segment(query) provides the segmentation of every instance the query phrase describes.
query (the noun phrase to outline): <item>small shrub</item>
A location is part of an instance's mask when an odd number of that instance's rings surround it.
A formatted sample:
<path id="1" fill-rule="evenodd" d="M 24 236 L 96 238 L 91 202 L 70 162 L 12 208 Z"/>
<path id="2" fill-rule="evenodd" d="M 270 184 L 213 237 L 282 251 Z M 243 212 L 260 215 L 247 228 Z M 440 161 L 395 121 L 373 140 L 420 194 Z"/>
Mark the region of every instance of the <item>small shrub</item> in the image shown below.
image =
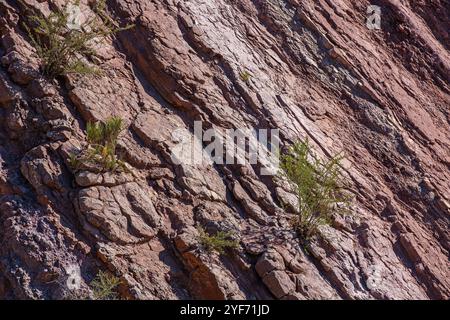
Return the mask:
<path id="1" fill-rule="evenodd" d="M 94 280 L 90 284 L 93 294 L 93 298 L 96 300 L 114 300 L 118 299 L 119 295 L 117 291 L 118 287 L 121 282 L 119 278 L 107 272 L 99 271 Z"/>
<path id="2" fill-rule="evenodd" d="M 240 243 L 236 240 L 233 240 L 233 233 L 229 232 L 219 231 L 214 235 L 210 235 L 202 228 L 198 228 L 199 236 L 199 241 L 202 246 L 208 251 L 216 251 L 221 254 L 224 254 L 226 249 L 236 249 Z"/>
<path id="3" fill-rule="evenodd" d="M 293 144 L 285 155 L 282 154 L 280 164 L 281 170 L 280 175 L 286 179 L 298 198 L 298 215 L 293 222 L 294 227 L 301 236 L 306 240 L 310 238 L 317 230 L 320 225 L 330 224 L 334 213 L 347 212 L 350 201 L 349 195 L 343 192 L 343 182 L 340 164 L 343 157 L 338 154 L 327 161 L 322 161 L 312 152 L 308 139 L 304 142 L 300 141 Z"/>
<path id="4" fill-rule="evenodd" d="M 105 7 L 105 0 L 97 0 L 93 6 L 93 11 L 98 15 L 93 15 L 84 22 L 80 30 L 69 27 L 70 18 L 69 5 L 79 5 L 79 1 L 75 0 L 65 4 L 62 10 L 51 12 L 48 17 L 33 14 L 27 17 L 29 22 L 24 25 L 42 63 L 43 72 L 50 77 L 55 77 L 60 75 L 72 73 L 84 74 L 99 73 L 98 69 L 87 64 L 85 58 L 94 55 L 93 43 L 101 41 L 107 37 L 120 31 L 132 27 L 120 28 L 116 27 L 111 19 L 107 15 Z"/>
<path id="5" fill-rule="evenodd" d="M 250 81 L 251 77 L 251 74 L 247 71 L 245 70 L 240 73 L 240 78 L 241 76 L 242 81 L 246 82 Z"/>
<path id="6" fill-rule="evenodd" d="M 87 140 L 88 144 L 87 148 L 78 155 L 70 154 L 68 161 L 70 166 L 74 169 L 78 169 L 81 165 L 90 163 L 95 165 L 103 171 L 115 171 L 119 169 L 128 170 L 124 162 L 117 158 L 116 151 L 118 137 L 123 130 L 123 120 L 118 117 L 112 117 L 104 122 L 88 123 L 86 130 Z"/>

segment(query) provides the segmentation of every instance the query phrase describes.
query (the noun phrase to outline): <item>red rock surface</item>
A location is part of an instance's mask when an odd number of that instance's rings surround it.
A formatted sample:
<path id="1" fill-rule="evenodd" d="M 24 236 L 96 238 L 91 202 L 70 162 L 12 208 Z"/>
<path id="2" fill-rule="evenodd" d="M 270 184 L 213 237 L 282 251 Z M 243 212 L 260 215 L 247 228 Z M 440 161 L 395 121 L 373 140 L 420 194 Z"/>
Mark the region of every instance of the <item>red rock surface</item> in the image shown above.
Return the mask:
<path id="1" fill-rule="evenodd" d="M 74 265 L 80 266 L 84 291 L 99 269 L 108 269 L 123 280 L 122 296 L 133 299 L 178 299 L 195 298 L 228 299 L 450 299 L 449 238 L 450 196 L 450 103 L 449 2 L 442 0 L 415 1 L 285 0 L 126 0 L 108 0 L 108 10 L 117 23 L 136 25 L 97 49 L 97 57 L 104 71 L 100 76 L 67 76 L 54 82 L 40 75 L 38 61 L 22 24 L 27 8 L 35 8 L 45 14 L 63 1 L 14 1 L 0 1 L 0 298 L 58 299 L 67 296 L 67 270 Z M 283 146 L 309 136 L 316 152 L 324 158 L 343 150 L 346 157 L 344 165 L 354 198 L 351 216 L 336 219 L 332 226 L 321 228 L 319 237 L 305 250 L 289 224 L 290 213 L 284 211 L 281 204 L 289 202 L 289 192 L 280 180 L 261 176 L 257 167 L 232 165 L 196 166 L 174 164 L 170 150 L 176 145 L 171 133 L 182 127 L 193 133 L 194 120 L 202 120 L 205 128 L 279 128 Z M 114 114 L 126 119 L 127 129 L 120 139 L 119 151 L 132 168 L 132 174 L 72 173 L 66 160 L 71 149 L 81 146 L 87 121 L 105 119 Z M 207 253 L 199 246 L 197 225 L 210 230 L 233 230 L 239 239 L 239 248 L 223 256 Z M 366 27 L 366 8 L 372 3 L 382 7 L 381 30 L 371 30 Z M 247 82 L 240 78 L 244 69 L 252 75 Z"/>

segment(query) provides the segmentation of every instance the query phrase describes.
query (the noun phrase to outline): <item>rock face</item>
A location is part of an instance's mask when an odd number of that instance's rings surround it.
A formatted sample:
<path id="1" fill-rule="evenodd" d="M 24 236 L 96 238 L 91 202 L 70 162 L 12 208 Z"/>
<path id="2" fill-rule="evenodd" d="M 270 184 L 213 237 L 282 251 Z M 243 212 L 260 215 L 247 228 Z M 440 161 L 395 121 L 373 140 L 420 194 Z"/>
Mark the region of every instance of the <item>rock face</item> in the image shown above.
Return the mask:
<path id="1" fill-rule="evenodd" d="M 135 24 L 95 49 L 103 71 L 100 75 L 68 75 L 54 81 L 41 76 L 38 59 L 22 24 L 26 11 L 32 8 L 45 14 L 65 1 L 0 1 L 0 299 L 58 299 L 72 295 L 66 281 L 75 265 L 81 272 L 80 290 L 88 290 L 88 285 L 99 269 L 107 269 L 121 279 L 123 299 L 450 299 L 449 243 L 450 198 L 450 59 L 448 31 L 450 8 L 447 0 L 411 1 L 384 0 L 375 2 L 381 7 L 381 30 L 366 27 L 368 1 L 228 0 L 107 0 L 110 16 L 121 25 Z M 333 224 L 322 228 L 306 250 L 289 224 L 295 199 L 281 180 L 260 174 L 259 165 L 179 162 L 172 153 L 181 139 L 195 137 L 195 121 L 201 121 L 204 129 L 279 128 L 282 147 L 308 136 L 319 156 L 326 157 L 344 150 L 346 158 L 343 166 L 354 197 L 351 216 L 337 217 Z M 88 121 L 103 120 L 114 115 L 124 118 L 128 128 L 119 140 L 119 152 L 131 167 L 130 173 L 105 174 L 70 170 L 67 156 L 85 140 L 84 128 Z M 198 225 L 211 232 L 232 231 L 240 245 L 223 256 L 206 252 L 198 242 Z M 81 1 L 84 10 L 89 10 L 88 1 Z"/>

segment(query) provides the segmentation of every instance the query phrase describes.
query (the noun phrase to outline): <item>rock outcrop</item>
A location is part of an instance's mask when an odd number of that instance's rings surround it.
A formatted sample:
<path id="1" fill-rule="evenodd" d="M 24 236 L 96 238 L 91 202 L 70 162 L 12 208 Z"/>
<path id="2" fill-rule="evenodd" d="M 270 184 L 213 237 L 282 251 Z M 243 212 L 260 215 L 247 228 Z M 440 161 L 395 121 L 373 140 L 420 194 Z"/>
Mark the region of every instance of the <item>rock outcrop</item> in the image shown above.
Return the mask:
<path id="1" fill-rule="evenodd" d="M 450 247 L 450 57 L 448 31 L 450 8 L 446 0 L 410 1 L 385 0 L 375 1 L 382 9 L 381 30 L 366 27 L 368 1 L 256 0 L 107 0 L 107 10 L 118 25 L 135 25 L 96 47 L 95 58 L 103 71 L 98 75 L 67 75 L 52 80 L 41 75 L 38 57 L 22 24 L 30 8 L 45 15 L 63 4 L 63 0 L 0 1 L 0 299 L 59 299 L 73 295 L 66 282 L 74 267 L 80 269 L 81 281 L 78 290 L 89 291 L 89 284 L 99 269 L 107 269 L 122 280 L 120 294 L 126 299 L 450 299 L 449 251 Z M 354 196 L 351 216 L 337 217 L 331 226 L 324 226 L 306 249 L 290 225 L 296 200 L 281 179 L 260 174 L 261 164 L 185 163 L 172 155 L 182 139 L 195 140 L 194 121 L 201 121 L 204 129 L 280 129 L 281 147 L 308 137 L 317 153 L 324 158 L 343 151 L 346 157 L 342 165 Z M 109 173 L 71 169 L 68 155 L 83 146 L 86 122 L 102 120 L 119 115 L 126 123 L 126 131 L 120 136 L 118 150 L 131 172 Z M 234 234 L 240 245 L 223 255 L 206 252 L 198 242 L 198 226 L 211 232 L 224 231 Z M 81 5 L 87 12 L 92 1 L 82 0 Z"/>

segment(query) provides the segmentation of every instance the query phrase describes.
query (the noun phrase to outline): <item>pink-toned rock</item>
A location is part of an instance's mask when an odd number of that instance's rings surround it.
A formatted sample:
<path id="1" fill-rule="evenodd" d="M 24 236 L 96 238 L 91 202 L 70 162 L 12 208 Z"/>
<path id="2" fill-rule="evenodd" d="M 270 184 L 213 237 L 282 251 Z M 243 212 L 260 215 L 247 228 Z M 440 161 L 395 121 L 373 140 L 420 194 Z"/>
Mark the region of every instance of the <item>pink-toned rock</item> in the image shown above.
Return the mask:
<path id="1" fill-rule="evenodd" d="M 261 277 L 264 278 L 266 274 L 274 270 L 283 270 L 285 269 L 285 265 L 283 259 L 283 258 L 280 254 L 273 250 L 269 251 L 266 251 L 258 260 L 255 266 L 256 270 Z"/>
<path id="2" fill-rule="evenodd" d="M 368 1 L 335 0 L 331 1 L 290 0 L 288 7 L 278 1 L 222 0 L 159 1 L 109 0 L 107 8 L 115 22 L 135 25 L 98 44 L 90 60 L 97 61 L 103 72 L 97 75 L 64 75 L 55 80 L 42 76 L 40 59 L 19 22 L 32 10 L 47 16 L 53 7 L 48 1 L 26 1 L 19 6 L 17 1 L 0 2 L 0 257 L 0 298 L 59 299 L 89 291 L 88 284 L 82 280 L 82 292 L 72 292 L 64 285 L 68 270 L 81 266 L 82 279 L 93 279 L 100 265 L 122 279 L 120 294 L 125 299 L 444 299 L 450 299 L 449 249 L 449 202 L 450 99 L 449 90 L 450 59 L 447 25 L 436 13 L 446 12 L 445 1 L 433 0 L 412 3 L 383 0 L 381 30 L 366 28 Z M 323 226 L 306 247 L 292 227 L 291 220 L 298 208 L 297 196 L 282 179 L 259 174 L 261 165 L 208 163 L 207 142 L 200 146 L 201 163 L 184 162 L 194 151 L 179 143 L 194 139 L 194 121 L 201 121 L 204 129 L 280 129 L 281 151 L 295 140 L 308 138 L 318 156 L 325 159 L 341 152 L 346 158 L 341 162 L 348 188 L 353 195 L 351 214 L 337 217 L 330 226 Z M 67 159 L 86 145 L 86 122 L 104 120 L 112 116 L 123 117 L 126 126 L 118 141 L 117 155 L 128 164 L 127 172 L 99 173 L 88 164 L 74 170 Z M 198 243 L 198 226 L 212 232 L 231 232 L 240 245 L 226 256 L 205 252 Z M 81 0 L 82 8 L 89 14 L 91 1 Z M 243 71 L 250 73 L 250 79 L 243 79 Z M 52 1 L 60 8 L 64 1 Z"/>
<path id="3" fill-rule="evenodd" d="M 277 299 L 282 298 L 292 292 L 294 292 L 296 287 L 294 282 L 289 277 L 286 272 L 282 271 L 274 270 L 268 274 L 263 278 L 263 282 Z"/>

